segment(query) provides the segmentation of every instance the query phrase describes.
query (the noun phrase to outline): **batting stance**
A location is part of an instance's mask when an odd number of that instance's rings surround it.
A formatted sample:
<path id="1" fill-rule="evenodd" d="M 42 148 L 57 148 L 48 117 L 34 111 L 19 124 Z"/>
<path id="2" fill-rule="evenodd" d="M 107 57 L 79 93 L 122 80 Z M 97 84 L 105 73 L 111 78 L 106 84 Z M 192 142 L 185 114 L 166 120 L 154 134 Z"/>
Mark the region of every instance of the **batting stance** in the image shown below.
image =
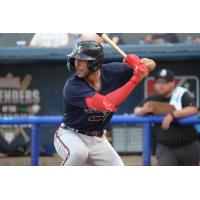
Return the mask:
<path id="1" fill-rule="evenodd" d="M 126 56 L 123 63 L 118 63 L 102 64 L 104 55 L 102 46 L 100 43 L 93 41 L 81 41 L 76 44 L 72 53 L 67 56 L 68 58 L 67 64 L 70 69 L 76 71 L 67 81 L 63 90 L 64 112 L 63 122 L 56 132 L 55 135 L 54 144 L 57 152 L 63 160 L 62 165 L 89 165 L 106 166 L 115 165 L 120 166 L 124 164 L 117 153 L 106 139 L 106 128 L 112 117 L 113 113 L 117 111 L 117 106 L 121 104 L 138 84 L 155 66 L 155 62 L 149 59 L 140 59 L 135 55 L 130 55 Z"/>

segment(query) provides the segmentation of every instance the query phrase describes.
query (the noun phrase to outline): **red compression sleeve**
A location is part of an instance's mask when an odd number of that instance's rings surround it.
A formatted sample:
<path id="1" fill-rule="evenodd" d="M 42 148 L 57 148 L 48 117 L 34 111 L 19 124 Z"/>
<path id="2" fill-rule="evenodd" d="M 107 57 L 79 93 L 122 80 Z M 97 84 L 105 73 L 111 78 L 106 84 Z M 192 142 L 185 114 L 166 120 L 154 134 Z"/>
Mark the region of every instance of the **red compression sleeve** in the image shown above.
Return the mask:
<path id="1" fill-rule="evenodd" d="M 91 108 L 103 111 L 110 112 L 115 112 L 116 110 L 116 106 L 117 106 L 123 102 L 128 96 L 131 92 L 137 85 L 140 81 L 140 78 L 134 75 L 125 85 L 108 94 L 104 96 L 97 93 L 92 97 L 89 97 L 85 98 L 86 103 L 89 108 Z"/>
<path id="2" fill-rule="evenodd" d="M 96 93 L 93 97 L 89 97 L 85 98 L 86 103 L 89 108 L 91 108 L 106 112 L 115 112 L 116 110 L 115 106 L 106 98 L 106 96 L 101 95 L 98 93 Z"/>
<path id="3" fill-rule="evenodd" d="M 107 100 L 108 100 L 113 103 L 114 106 L 117 106 L 121 104 L 129 95 L 132 91 L 138 84 L 140 82 L 140 78 L 136 76 L 133 76 L 125 85 L 108 94 L 105 96 Z"/>

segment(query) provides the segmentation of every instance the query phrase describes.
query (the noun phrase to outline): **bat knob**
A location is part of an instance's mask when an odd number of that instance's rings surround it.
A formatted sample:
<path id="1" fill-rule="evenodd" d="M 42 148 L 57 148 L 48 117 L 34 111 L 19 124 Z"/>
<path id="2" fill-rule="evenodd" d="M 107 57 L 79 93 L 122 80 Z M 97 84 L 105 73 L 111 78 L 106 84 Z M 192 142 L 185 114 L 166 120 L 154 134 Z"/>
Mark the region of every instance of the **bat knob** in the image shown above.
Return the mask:
<path id="1" fill-rule="evenodd" d="M 96 33 L 97 35 L 101 37 L 103 34 L 104 33 Z"/>

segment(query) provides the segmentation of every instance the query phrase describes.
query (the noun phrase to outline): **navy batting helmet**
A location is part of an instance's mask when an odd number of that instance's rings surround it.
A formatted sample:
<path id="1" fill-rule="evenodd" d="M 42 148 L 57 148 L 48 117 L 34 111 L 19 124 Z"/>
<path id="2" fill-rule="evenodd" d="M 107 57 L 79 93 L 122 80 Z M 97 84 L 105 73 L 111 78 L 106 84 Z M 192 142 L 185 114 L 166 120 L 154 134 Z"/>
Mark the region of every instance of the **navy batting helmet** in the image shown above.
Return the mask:
<path id="1" fill-rule="evenodd" d="M 95 71 L 100 68 L 103 62 L 103 58 L 104 54 L 103 51 L 103 47 L 99 42 L 93 41 L 79 41 L 74 47 L 73 52 L 68 55 L 67 56 L 67 66 L 70 71 L 72 71 L 75 67 L 75 59 L 90 61 L 88 63 L 88 67 L 91 71 Z"/>

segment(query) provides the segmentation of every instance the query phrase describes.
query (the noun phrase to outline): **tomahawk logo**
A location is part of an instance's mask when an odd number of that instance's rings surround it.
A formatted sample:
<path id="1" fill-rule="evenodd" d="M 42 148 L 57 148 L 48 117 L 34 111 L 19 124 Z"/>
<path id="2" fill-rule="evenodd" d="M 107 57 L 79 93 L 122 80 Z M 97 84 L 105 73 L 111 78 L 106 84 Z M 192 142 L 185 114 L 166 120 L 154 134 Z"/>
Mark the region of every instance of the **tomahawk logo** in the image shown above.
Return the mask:
<path id="1" fill-rule="evenodd" d="M 76 49 L 77 54 L 78 53 L 82 53 L 83 51 L 82 46 L 78 46 Z"/>
<path id="2" fill-rule="evenodd" d="M 181 86 L 189 90 L 191 96 L 195 99 L 197 107 L 198 105 L 199 107 L 199 81 L 198 77 L 194 76 L 175 76 L 176 86 Z M 154 93 L 155 91 L 154 87 L 155 83 L 155 79 L 152 77 L 150 77 L 145 80 L 145 87 L 144 96 L 145 98 Z"/>

